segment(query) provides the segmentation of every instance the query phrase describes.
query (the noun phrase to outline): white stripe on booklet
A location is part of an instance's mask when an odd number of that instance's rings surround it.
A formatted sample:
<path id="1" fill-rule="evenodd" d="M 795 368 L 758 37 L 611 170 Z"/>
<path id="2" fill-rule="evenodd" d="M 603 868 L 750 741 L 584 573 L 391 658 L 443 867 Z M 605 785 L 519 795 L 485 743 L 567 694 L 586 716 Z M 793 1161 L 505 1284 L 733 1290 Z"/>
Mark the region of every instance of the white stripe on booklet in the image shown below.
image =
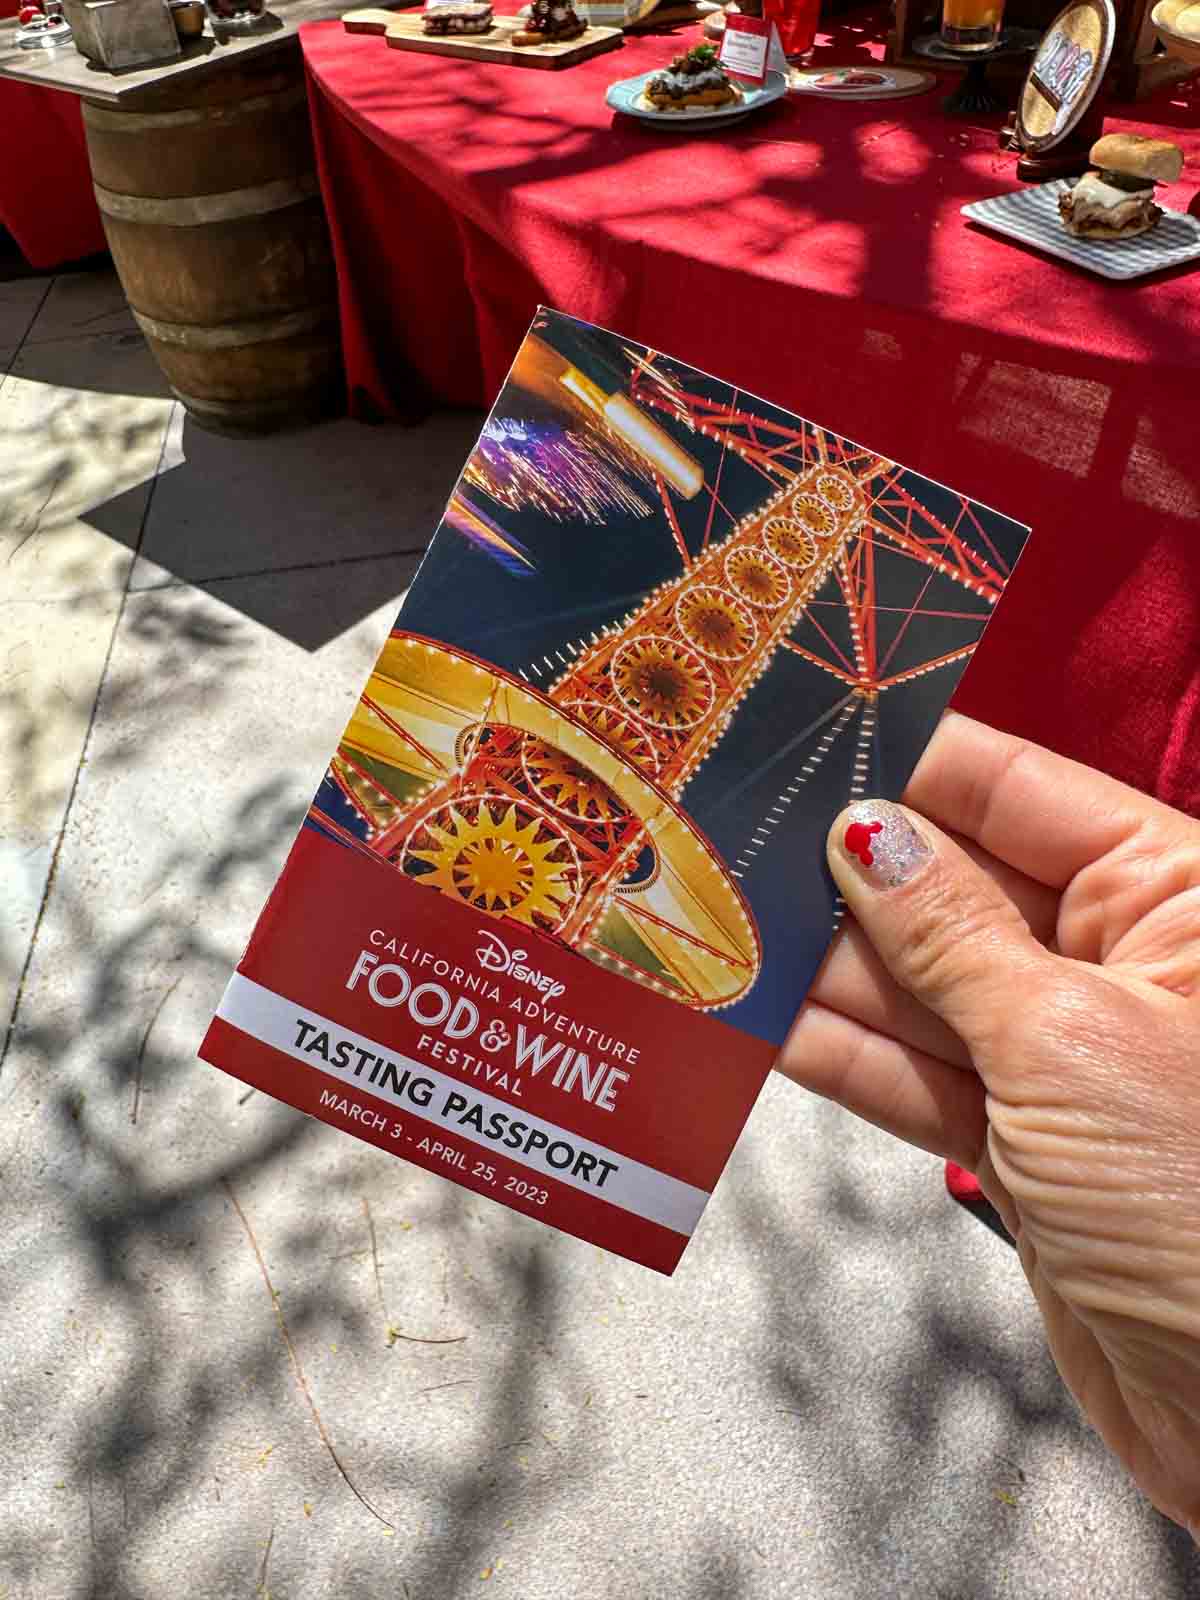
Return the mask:
<path id="1" fill-rule="evenodd" d="M 708 1193 L 546 1121 L 515 1104 L 493 1097 L 474 1086 L 397 1052 L 235 973 L 216 1012 L 224 1021 L 317 1072 L 434 1127 L 450 1129 L 456 1137 L 681 1234 L 690 1236 L 709 1197 Z M 358 1057 L 357 1074 L 325 1056 L 344 1042 L 343 1060 Z M 405 1155 L 408 1139 L 396 1141 L 396 1154 Z M 319 1034 L 327 1035 L 327 1044 L 314 1049 Z M 459 1121 L 464 1114 L 473 1116 L 473 1124 Z M 377 1073 L 377 1082 L 369 1082 L 370 1071 Z M 492 1138 L 482 1129 L 496 1129 Z"/>

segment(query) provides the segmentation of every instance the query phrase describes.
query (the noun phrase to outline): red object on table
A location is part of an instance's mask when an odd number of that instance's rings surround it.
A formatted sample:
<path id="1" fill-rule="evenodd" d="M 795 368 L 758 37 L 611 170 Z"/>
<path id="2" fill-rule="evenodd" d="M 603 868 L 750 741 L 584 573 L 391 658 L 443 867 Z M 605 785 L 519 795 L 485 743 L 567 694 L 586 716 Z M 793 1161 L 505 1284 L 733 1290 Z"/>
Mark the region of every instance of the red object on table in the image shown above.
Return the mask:
<path id="1" fill-rule="evenodd" d="M 9 230 L 31 267 L 48 270 L 107 248 L 92 185 L 78 96 L 0 77 L 0 141 L 6 154 L 0 161 L 0 224 Z"/>
<path id="2" fill-rule="evenodd" d="M 1110 772 L 1178 806 L 1200 813 L 1200 474 L 1195 425 L 1200 384 L 1200 273 L 1175 272 L 1144 283 L 1112 283 L 966 226 L 959 205 L 1016 187 L 1012 159 L 998 153 L 994 130 L 945 118 L 937 97 L 847 106 L 791 97 L 727 133 L 700 138 L 643 128 L 616 116 L 603 104 L 606 84 L 664 62 L 682 41 L 648 36 L 566 72 L 532 72 L 400 52 L 329 22 L 302 29 L 322 183 L 337 255 L 351 410 L 362 418 L 413 417 L 429 403 L 490 404 L 539 302 L 623 332 L 812 418 L 1034 525 L 1034 534 L 997 619 L 954 698 L 958 709 Z M 1166 128 L 1188 152 L 1187 180 L 1165 191 L 1165 204 L 1185 210 L 1200 174 L 1200 133 Z M 829 59 L 867 60 L 861 17 Z"/>
<path id="3" fill-rule="evenodd" d="M 796 56 L 807 52 L 814 44 L 819 18 L 820 0 L 763 0 L 763 15 L 776 24 L 782 49 L 787 56 Z"/>

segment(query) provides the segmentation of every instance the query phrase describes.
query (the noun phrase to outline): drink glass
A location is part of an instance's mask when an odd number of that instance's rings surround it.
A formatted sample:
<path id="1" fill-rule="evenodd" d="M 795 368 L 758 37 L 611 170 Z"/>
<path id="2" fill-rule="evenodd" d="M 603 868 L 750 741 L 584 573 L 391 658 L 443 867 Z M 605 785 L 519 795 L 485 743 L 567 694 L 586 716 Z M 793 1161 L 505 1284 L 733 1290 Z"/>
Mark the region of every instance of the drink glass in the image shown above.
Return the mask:
<path id="1" fill-rule="evenodd" d="M 783 52 L 789 58 L 807 53 L 813 46 L 817 29 L 820 0 L 765 0 L 762 11 L 767 18 L 776 24 Z"/>
<path id="2" fill-rule="evenodd" d="M 1003 21 L 1004 0 L 944 0 L 940 37 L 943 43 L 955 50 L 964 51 L 991 49 L 999 40 Z"/>

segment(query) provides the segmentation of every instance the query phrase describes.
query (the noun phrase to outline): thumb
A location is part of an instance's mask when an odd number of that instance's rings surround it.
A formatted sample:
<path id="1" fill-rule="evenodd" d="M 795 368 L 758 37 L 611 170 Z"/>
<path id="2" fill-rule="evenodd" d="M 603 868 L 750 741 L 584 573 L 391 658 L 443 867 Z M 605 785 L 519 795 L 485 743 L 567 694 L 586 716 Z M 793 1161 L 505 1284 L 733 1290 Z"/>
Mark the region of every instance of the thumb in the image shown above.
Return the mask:
<path id="1" fill-rule="evenodd" d="M 833 825 L 826 844 L 830 868 L 845 902 L 897 982 L 945 1021 L 973 1052 L 983 1050 L 1011 1017 L 1015 999 L 1043 980 L 1052 958 L 1036 940 L 1017 907 L 968 855 L 940 830 L 900 805 L 869 799 L 844 809 Z"/>

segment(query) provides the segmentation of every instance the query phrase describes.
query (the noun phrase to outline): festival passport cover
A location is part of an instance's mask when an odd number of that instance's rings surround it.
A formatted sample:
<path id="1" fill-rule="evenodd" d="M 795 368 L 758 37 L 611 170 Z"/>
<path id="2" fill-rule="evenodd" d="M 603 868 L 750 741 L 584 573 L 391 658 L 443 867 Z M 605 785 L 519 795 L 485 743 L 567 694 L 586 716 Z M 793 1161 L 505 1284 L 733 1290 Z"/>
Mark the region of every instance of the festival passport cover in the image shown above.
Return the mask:
<path id="1" fill-rule="evenodd" d="M 1004 587 L 1028 530 L 966 497 L 665 355 L 554 312 L 539 311 L 461 478 L 200 1050 L 208 1061 L 305 1112 L 492 1199 L 665 1273 L 675 1268 L 830 941 L 838 912 L 823 845 L 832 817 L 858 795 L 899 796 Z"/>

